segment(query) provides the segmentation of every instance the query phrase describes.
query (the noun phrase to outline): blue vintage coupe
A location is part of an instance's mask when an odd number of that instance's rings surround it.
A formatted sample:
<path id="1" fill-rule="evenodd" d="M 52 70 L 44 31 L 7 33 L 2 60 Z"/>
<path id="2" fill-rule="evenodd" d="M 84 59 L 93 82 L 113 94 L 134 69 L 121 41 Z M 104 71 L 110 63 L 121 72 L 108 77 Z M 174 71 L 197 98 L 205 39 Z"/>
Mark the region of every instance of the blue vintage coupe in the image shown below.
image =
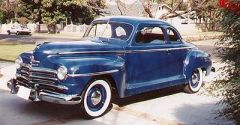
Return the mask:
<path id="1" fill-rule="evenodd" d="M 16 78 L 9 81 L 8 85 L 12 93 L 17 95 L 25 99 L 35 101 L 44 101 L 62 104 L 80 104 L 80 108 L 87 118 L 93 118 L 98 117 L 104 114 L 111 103 L 111 98 L 114 91 L 119 97 L 123 98 L 141 93 L 147 92 L 181 84 L 185 86 L 184 91 L 190 93 L 195 93 L 199 91 L 202 86 L 204 75 L 209 75 L 212 67 L 212 62 L 209 54 L 200 50 L 193 45 L 184 41 L 177 30 L 169 24 L 157 19 L 126 17 L 104 17 L 93 21 L 81 41 L 67 42 L 47 42 L 37 45 L 36 49 L 32 52 L 23 53 L 17 58 L 16 63 L 17 67 Z"/>

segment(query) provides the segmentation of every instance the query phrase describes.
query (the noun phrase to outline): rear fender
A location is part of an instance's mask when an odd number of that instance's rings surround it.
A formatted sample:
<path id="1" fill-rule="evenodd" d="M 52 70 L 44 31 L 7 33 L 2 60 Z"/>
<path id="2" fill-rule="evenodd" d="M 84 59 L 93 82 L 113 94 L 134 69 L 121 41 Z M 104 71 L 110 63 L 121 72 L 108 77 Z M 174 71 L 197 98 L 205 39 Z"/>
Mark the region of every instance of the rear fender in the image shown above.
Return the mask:
<path id="1" fill-rule="evenodd" d="M 207 54 L 207 53 L 200 50 L 194 49 L 195 50 L 191 50 L 188 54 L 185 60 L 184 61 L 184 68 L 183 73 L 186 79 L 187 82 L 189 80 L 191 76 L 193 71 L 198 68 L 206 69 L 207 70 L 211 69 L 212 63 L 210 57 L 209 59 L 209 54 Z"/>

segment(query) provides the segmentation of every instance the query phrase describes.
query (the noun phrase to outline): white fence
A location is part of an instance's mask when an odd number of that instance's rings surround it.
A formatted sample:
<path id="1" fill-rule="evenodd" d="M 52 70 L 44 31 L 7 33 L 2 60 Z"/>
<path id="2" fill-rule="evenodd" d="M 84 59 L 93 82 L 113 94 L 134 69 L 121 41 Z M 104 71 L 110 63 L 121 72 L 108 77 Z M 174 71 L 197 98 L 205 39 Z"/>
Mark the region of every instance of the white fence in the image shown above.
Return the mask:
<path id="1" fill-rule="evenodd" d="M 56 26 L 56 30 L 59 32 L 85 32 L 88 26 L 89 25 L 82 24 L 84 25 L 75 25 L 71 24 L 64 27 L 62 26 L 64 25 L 58 24 Z M 48 32 L 48 28 L 46 24 L 42 24 L 28 23 L 27 26 L 30 30 L 31 29 L 32 32 Z M 8 24 L 0 24 L 0 33 L 7 33 L 7 30 L 12 29 L 10 28 L 14 26 L 18 26 L 21 24 L 15 23 L 10 23 Z"/>
<path id="2" fill-rule="evenodd" d="M 75 25 L 71 24 L 64 27 L 64 32 L 85 32 L 88 26 L 89 25 L 82 24 L 84 25 Z"/>

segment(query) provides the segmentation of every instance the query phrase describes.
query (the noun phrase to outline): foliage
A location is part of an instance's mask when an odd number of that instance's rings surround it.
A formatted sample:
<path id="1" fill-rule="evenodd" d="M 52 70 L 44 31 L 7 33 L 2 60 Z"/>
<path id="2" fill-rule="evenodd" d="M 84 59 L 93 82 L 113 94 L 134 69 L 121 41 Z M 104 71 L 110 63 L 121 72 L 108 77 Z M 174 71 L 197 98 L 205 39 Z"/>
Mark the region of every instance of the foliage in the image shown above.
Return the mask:
<path id="1" fill-rule="evenodd" d="M 7 22 L 6 21 L 4 13 L 1 11 L 0 12 L 0 24 L 3 23 Z"/>
<path id="2" fill-rule="evenodd" d="M 240 8 L 237 9 L 233 6 L 239 6 L 240 2 L 235 3 L 233 0 L 219 0 L 219 3 L 220 7 L 219 12 L 222 17 L 219 21 L 220 24 L 223 31 L 223 34 L 221 38 L 220 42 L 216 43 L 220 46 L 218 49 L 218 56 L 221 57 L 221 61 L 225 63 L 227 65 L 223 67 L 222 68 L 222 73 L 225 77 L 221 80 L 218 80 L 214 87 L 221 88 L 223 95 L 224 99 L 221 102 L 226 103 L 230 106 L 223 110 L 222 114 L 236 120 L 237 124 L 240 124 Z"/>
<path id="3" fill-rule="evenodd" d="M 164 4 L 165 4 L 172 8 L 177 5 L 177 0 L 164 0 Z M 178 10 L 186 11 L 188 8 L 188 3 L 186 2 L 182 2 L 181 0 L 181 3 L 179 5 Z"/>
<path id="4" fill-rule="evenodd" d="M 15 14 L 17 10 L 18 2 L 17 0 L 0 0 L 0 10 L 2 13 L 4 17 L 3 22 L 5 23 L 6 21 L 9 22 L 13 19 L 14 19 L 16 15 Z"/>
<path id="5" fill-rule="evenodd" d="M 78 23 L 85 23 L 89 24 L 94 18 L 96 16 L 100 14 L 100 10 L 104 7 L 104 3 L 103 0 L 52 0 L 36 0 L 32 1 L 26 0 L 21 0 L 20 3 L 20 8 L 17 14 L 21 17 L 26 17 L 34 22 L 44 23 L 49 25 L 50 27 L 56 25 L 54 24 L 59 23 L 66 20 L 66 18 L 71 18 L 72 21 Z"/>

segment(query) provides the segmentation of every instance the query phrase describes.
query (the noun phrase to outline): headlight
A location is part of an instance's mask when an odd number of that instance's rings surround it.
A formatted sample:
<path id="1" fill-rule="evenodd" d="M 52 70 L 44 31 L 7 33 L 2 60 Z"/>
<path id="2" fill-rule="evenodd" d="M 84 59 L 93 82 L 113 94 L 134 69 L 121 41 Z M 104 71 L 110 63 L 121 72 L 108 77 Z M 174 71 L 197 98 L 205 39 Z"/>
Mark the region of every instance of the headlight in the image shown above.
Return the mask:
<path id="1" fill-rule="evenodd" d="M 67 74 L 67 68 L 64 66 L 60 66 L 62 67 L 59 67 L 57 71 L 57 75 L 58 79 L 63 80 L 66 78 Z"/>
<path id="2" fill-rule="evenodd" d="M 22 58 L 20 56 L 15 60 L 16 67 L 18 70 L 21 66 L 21 65 L 23 62 Z"/>

